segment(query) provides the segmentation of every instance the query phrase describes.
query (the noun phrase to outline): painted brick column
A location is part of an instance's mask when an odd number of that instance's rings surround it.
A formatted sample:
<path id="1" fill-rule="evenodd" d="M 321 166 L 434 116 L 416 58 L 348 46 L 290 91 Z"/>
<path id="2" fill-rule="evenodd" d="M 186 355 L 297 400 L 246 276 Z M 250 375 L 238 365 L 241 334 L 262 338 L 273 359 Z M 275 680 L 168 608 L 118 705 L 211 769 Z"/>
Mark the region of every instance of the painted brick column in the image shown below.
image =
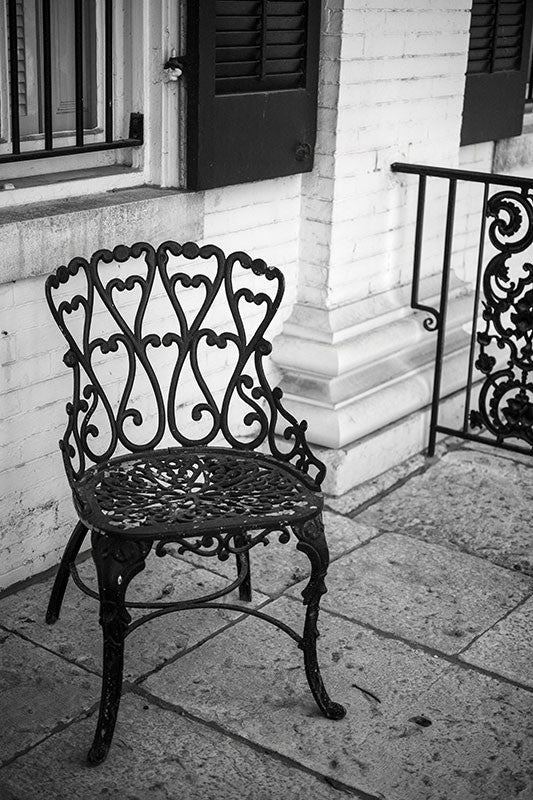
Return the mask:
<path id="1" fill-rule="evenodd" d="M 328 491 L 338 494 L 392 465 L 423 447 L 424 426 L 411 416 L 428 404 L 431 387 L 431 355 L 434 344 L 409 310 L 413 236 L 413 183 L 390 172 L 391 162 L 400 161 L 455 167 L 459 165 L 459 143 L 470 18 L 470 0 L 457 0 L 435 4 L 414 0 L 326 0 L 323 22 L 318 144 L 314 172 L 303 179 L 298 299 L 274 349 L 274 357 L 283 374 L 282 385 L 290 408 L 309 422 L 309 440 L 332 450 L 326 457 L 338 468 L 330 471 Z M 438 292 L 440 264 L 437 259 L 423 280 L 422 295 L 430 297 Z M 404 427 L 409 419 L 417 431 Z M 431 240 L 425 254 L 431 255 Z"/>

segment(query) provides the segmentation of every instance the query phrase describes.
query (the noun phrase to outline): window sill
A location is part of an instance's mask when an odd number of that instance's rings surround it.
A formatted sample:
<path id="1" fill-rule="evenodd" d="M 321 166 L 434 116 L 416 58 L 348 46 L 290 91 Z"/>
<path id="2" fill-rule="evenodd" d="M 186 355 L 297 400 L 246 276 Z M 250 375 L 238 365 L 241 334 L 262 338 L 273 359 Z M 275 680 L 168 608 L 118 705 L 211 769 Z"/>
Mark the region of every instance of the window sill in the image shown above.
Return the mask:
<path id="1" fill-rule="evenodd" d="M 168 239 L 197 241 L 203 238 L 203 193 L 193 193 L 182 190 L 164 189 L 144 185 L 110 191 L 108 182 L 105 192 L 89 195 L 85 192 L 67 198 L 46 202 L 36 201 L 33 193 L 31 202 L 14 205 L 0 212 L 0 237 L 3 246 L 0 250 L 0 283 L 47 275 L 61 264 L 66 264 L 75 256 L 90 257 L 94 251 L 103 248 L 111 249 L 120 243 L 130 245 L 136 241 L 147 241 L 155 245 Z"/>
<path id="2" fill-rule="evenodd" d="M 60 200 L 80 195 L 89 195 L 114 190 L 142 185 L 144 181 L 143 171 L 134 169 L 126 166 L 115 165 L 84 169 L 80 169 L 45 175 L 34 175 L 26 177 L 0 180 L 0 208 L 11 208 L 29 203 L 40 203 L 49 201 Z"/>

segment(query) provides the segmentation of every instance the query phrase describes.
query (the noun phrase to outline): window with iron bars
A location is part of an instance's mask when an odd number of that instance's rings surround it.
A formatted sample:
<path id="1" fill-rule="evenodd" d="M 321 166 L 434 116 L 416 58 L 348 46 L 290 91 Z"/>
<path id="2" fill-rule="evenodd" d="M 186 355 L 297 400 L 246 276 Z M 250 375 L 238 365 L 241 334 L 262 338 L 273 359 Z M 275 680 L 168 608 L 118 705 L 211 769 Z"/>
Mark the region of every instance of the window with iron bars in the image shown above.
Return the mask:
<path id="1" fill-rule="evenodd" d="M 96 154 L 91 163 L 83 162 L 83 166 L 104 165 L 126 160 L 128 149 L 142 145 L 142 115 L 133 112 L 131 101 L 132 91 L 131 0 L 6 0 L 0 13 L 0 59 L 3 78 L 0 84 L 0 165 L 54 158 L 54 167 L 43 161 L 41 168 L 34 166 L 32 172 L 52 170 L 61 161 L 61 170 L 73 169 L 72 160 L 57 158 L 65 156 Z"/>

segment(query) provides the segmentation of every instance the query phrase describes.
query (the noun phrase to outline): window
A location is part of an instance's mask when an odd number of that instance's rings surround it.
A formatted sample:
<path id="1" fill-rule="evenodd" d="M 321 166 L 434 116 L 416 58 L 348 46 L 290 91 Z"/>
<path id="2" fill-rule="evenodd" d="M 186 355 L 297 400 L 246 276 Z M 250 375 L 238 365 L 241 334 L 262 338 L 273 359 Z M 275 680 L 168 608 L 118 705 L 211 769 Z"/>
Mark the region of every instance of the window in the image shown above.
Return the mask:
<path id="1" fill-rule="evenodd" d="M 312 170 L 315 144 L 321 2 L 317 0 L 190 0 L 187 7 L 188 113 L 187 159 L 189 188 L 198 189 L 282 176 Z"/>
<path id="2" fill-rule="evenodd" d="M 128 71 L 130 67 L 131 47 L 125 47 L 131 22 L 130 3 L 126 0 L 116 3 L 110 0 L 7 0 L 0 13 L 0 56 L 3 72 L 9 79 L 0 83 L 0 165 L 46 158 L 130 148 L 142 144 L 142 129 L 140 115 L 132 114 Z M 43 173 L 53 168 L 47 163 L 42 168 Z"/>
<path id="3" fill-rule="evenodd" d="M 135 164 L 138 180 L 130 173 L 131 182 L 202 189 L 311 171 L 313 166 L 316 126 L 321 0 L 6 0 L 0 8 L 0 71 L 11 80 L 0 82 L 0 184 L 12 178 L 79 170 L 85 167 Z M 163 67 L 175 53 L 183 66 L 184 79 L 176 81 Z M 0 206 L 10 203 L 0 192 Z"/>
<path id="4" fill-rule="evenodd" d="M 16 16 L 17 84 L 19 129 L 22 136 L 36 135 L 44 132 L 44 100 L 46 93 L 43 70 L 40 66 L 40 55 L 43 51 L 43 13 L 42 2 L 15 0 Z M 56 0 L 50 7 L 49 28 L 52 45 L 50 70 L 51 86 L 51 127 L 54 132 L 72 131 L 76 129 L 75 32 L 75 6 L 70 0 Z M 85 3 L 82 8 L 82 23 L 79 28 L 81 59 L 83 127 L 86 131 L 96 128 L 96 5 Z M 8 24 L 8 47 L 11 39 L 11 30 Z"/>
<path id="5" fill-rule="evenodd" d="M 522 129 L 533 20 L 533 3 L 528 0 L 473 0 L 461 139 L 461 145 L 489 141 L 519 135 Z"/>

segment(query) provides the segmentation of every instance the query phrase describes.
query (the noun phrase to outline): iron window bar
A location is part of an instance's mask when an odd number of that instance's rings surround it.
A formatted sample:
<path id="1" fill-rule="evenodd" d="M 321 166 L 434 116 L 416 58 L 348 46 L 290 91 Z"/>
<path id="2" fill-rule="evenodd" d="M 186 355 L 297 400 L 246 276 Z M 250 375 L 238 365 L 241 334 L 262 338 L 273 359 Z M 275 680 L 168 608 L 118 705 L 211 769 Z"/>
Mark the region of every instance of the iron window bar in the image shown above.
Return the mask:
<path id="1" fill-rule="evenodd" d="M 528 80 L 526 86 L 526 95 L 525 99 L 526 103 L 533 103 L 533 51 L 530 57 L 530 62 L 528 74 Z"/>
<path id="2" fill-rule="evenodd" d="M 9 43 L 8 53 L 11 137 L 11 154 L 0 154 L 0 164 L 12 162 L 70 155 L 141 146 L 143 142 L 141 115 L 131 113 L 128 138 L 113 139 L 113 0 L 104 0 L 104 141 L 85 143 L 83 96 L 84 77 L 83 46 L 84 27 L 83 16 L 83 0 L 72 0 L 74 7 L 74 60 L 75 82 L 75 145 L 54 147 L 53 140 L 53 125 L 52 60 L 53 45 L 51 35 L 50 0 L 42 0 L 41 19 L 43 96 L 43 121 L 44 147 L 39 149 L 21 150 L 18 61 L 17 44 L 17 25 L 16 0 L 7 0 Z"/>
<path id="3" fill-rule="evenodd" d="M 511 279 L 507 271 L 509 258 L 523 253 L 533 244 L 533 179 L 465 170 L 395 162 L 391 166 L 392 172 L 418 175 L 418 193 L 414 242 L 411 300 L 411 308 L 425 313 L 424 328 L 437 333 L 427 455 L 433 457 L 438 433 L 483 443 L 520 453 L 533 454 L 533 361 L 531 355 L 533 340 L 533 268 L 526 262 L 519 280 Z M 456 428 L 438 423 L 444 355 L 458 181 L 483 185 L 475 284 L 465 392 L 464 413 L 461 427 Z M 434 308 L 419 301 L 419 293 L 427 178 L 438 178 L 448 181 L 448 190 L 439 307 Z M 505 352 L 507 359 L 504 369 L 500 369 L 494 357 L 487 352 L 490 345 Z M 497 254 L 486 264 L 484 251 L 487 237 Z M 481 385 L 477 409 L 472 409 L 472 388 L 479 381 Z M 484 331 L 477 328 L 480 304 L 483 308 Z M 500 295 L 492 294 L 491 284 L 496 278 Z M 507 442 L 507 438 L 523 440 L 524 445 Z M 471 431 L 477 428 L 486 431 L 488 435 Z M 503 314 L 510 314 L 511 323 L 505 318 Z"/>

